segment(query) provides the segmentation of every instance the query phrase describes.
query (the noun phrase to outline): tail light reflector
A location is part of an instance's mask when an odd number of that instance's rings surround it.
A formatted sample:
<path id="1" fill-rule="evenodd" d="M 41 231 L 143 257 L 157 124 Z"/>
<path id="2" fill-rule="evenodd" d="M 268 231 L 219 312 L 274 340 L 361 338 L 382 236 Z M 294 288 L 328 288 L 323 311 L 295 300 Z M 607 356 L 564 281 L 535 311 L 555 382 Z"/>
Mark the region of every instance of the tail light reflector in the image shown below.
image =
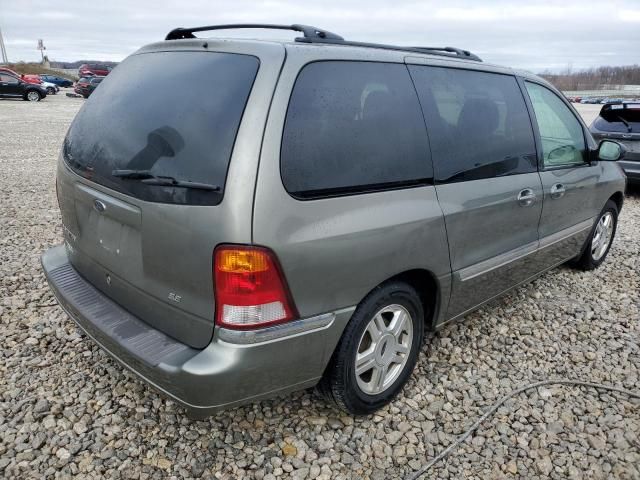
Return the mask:
<path id="1" fill-rule="evenodd" d="M 275 255 L 269 250 L 263 247 L 234 245 L 221 245 L 214 250 L 214 281 L 216 308 L 216 323 L 226 328 L 239 329 L 259 328 L 292 320 L 297 316 L 287 285 Z"/>

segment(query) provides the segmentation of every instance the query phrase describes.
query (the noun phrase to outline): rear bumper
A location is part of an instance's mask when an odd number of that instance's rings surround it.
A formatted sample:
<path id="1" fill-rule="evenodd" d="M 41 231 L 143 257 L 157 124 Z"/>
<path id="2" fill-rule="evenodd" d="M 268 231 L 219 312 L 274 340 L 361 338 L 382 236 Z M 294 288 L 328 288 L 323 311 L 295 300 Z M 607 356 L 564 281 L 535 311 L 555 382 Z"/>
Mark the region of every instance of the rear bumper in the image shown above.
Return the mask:
<path id="1" fill-rule="evenodd" d="M 177 402 L 200 415 L 206 415 L 222 409 L 315 385 L 321 376 L 342 332 L 354 309 L 350 308 L 255 331 L 242 332 L 216 328 L 212 342 L 206 348 L 199 350 L 179 342 L 135 317 L 92 286 L 70 264 L 64 246 L 59 246 L 46 251 L 42 257 L 42 265 L 49 284 L 60 305 L 85 333 L 109 354 L 144 380 Z"/>
<path id="2" fill-rule="evenodd" d="M 633 161 L 626 160 L 622 160 L 617 162 L 624 171 L 627 177 L 628 183 L 633 183 L 635 184 L 640 183 L 640 153 L 634 153 Z"/>

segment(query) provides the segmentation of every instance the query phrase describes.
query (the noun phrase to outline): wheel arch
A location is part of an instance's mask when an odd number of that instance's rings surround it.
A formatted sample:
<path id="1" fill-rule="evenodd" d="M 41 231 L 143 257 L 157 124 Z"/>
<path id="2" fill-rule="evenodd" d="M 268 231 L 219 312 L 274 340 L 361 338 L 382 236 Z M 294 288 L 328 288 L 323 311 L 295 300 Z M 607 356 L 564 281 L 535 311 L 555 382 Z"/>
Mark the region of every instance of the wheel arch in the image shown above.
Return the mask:
<path id="1" fill-rule="evenodd" d="M 424 269 L 418 268 L 401 272 L 383 280 L 363 296 L 363 300 L 376 289 L 390 282 L 398 281 L 406 283 L 416 290 L 419 295 L 424 314 L 425 328 L 428 330 L 433 330 L 436 321 L 440 306 L 441 298 L 441 290 L 439 282 L 436 276 L 431 271 Z"/>
<path id="2" fill-rule="evenodd" d="M 426 329 L 431 330 L 434 328 L 440 306 L 441 296 L 441 290 L 439 282 L 437 278 L 431 271 L 424 269 L 413 269 L 397 274 L 386 281 L 398 280 L 406 282 L 414 288 L 420 297 L 421 302 L 423 307 L 425 324 Z"/>
<path id="3" fill-rule="evenodd" d="M 619 191 L 617 191 L 608 199 L 612 201 L 616 204 L 619 214 L 622 209 L 623 204 L 624 200 L 624 196 L 623 192 Z"/>

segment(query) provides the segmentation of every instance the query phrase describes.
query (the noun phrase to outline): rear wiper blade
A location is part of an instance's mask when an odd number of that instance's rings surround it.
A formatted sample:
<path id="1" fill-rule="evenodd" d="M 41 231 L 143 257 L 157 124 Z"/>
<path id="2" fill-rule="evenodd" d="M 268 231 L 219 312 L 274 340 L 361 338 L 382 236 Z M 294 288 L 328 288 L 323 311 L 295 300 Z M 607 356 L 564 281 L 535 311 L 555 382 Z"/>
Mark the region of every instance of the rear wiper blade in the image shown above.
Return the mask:
<path id="1" fill-rule="evenodd" d="M 152 174 L 149 170 L 132 170 L 123 169 L 112 171 L 112 176 L 128 179 L 139 180 L 147 185 L 168 186 L 182 188 L 196 189 L 219 192 L 221 188 L 220 186 L 203 183 L 184 180 L 178 180 L 173 177 L 167 176 L 161 176 Z"/>
<path id="2" fill-rule="evenodd" d="M 629 133 L 633 132 L 632 131 L 631 125 L 622 117 L 617 115 L 616 118 L 620 120 L 626 126 Z"/>
<path id="3" fill-rule="evenodd" d="M 140 179 L 151 178 L 156 177 L 149 170 L 121 169 L 117 169 L 112 171 L 112 176 L 127 179 Z"/>
<path id="4" fill-rule="evenodd" d="M 174 177 L 160 176 L 151 177 L 142 179 L 141 182 L 150 185 L 170 186 L 175 187 L 197 189 L 220 192 L 221 188 L 218 186 L 204 183 L 180 180 L 176 180 Z"/>

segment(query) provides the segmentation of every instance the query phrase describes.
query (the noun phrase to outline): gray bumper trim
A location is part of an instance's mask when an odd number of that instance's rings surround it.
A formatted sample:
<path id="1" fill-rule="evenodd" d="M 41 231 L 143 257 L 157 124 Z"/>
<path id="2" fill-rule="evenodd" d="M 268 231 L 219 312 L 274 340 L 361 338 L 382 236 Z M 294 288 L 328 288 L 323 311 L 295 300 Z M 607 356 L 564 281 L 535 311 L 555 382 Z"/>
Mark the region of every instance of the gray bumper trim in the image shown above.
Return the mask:
<path id="1" fill-rule="evenodd" d="M 81 277 L 68 262 L 58 267 L 52 269 L 48 274 L 50 281 L 58 291 L 56 296 L 61 304 L 72 313 L 74 318 L 80 317 L 90 319 L 94 326 L 120 345 L 124 349 L 135 354 L 142 361 L 151 366 L 156 366 L 178 356 L 194 356 L 198 351 L 170 337 L 146 324 L 103 295 L 94 287 Z"/>

